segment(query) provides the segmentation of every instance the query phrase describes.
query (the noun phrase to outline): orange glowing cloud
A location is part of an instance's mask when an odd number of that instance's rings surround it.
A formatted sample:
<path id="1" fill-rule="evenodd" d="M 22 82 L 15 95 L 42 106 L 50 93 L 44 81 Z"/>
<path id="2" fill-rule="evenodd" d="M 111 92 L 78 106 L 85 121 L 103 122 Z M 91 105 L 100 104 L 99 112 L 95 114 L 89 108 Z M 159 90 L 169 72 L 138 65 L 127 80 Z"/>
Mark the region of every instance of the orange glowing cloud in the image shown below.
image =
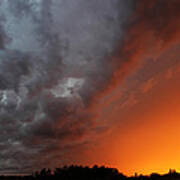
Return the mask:
<path id="1" fill-rule="evenodd" d="M 137 10 L 133 16 L 132 21 L 128 26 L 128 30 L 125 37 L 123 46 L 121 50 L 117 50 L 117 54 L 112 61 L 114 66 L 116 70 L 114 73 L 114 77 L 112 81 L 116 84 L 119 80 L 130 72 L 132 72 L 134 68 L 136 68 L 140 66 L 144 60 L 151 58 L 156 59 L 164 52 L 169 48 L 176 44 L 180 41 L 180 25 L 177 21 L 177 19 L 180 19 L 180 2 L 177 0 L 170 1 L 166 0 L 162 1 L 159 0 L 155 1 L 142 1 L 137 4 Z"/>

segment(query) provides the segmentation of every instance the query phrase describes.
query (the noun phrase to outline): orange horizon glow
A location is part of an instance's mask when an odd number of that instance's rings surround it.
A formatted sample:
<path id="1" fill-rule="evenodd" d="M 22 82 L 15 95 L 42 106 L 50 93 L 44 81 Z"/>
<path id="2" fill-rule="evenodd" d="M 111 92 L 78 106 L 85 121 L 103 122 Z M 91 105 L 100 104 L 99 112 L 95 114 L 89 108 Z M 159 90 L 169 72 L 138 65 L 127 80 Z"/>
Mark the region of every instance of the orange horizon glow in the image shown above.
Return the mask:
<path id="1" fill-rule="evenodd" d="M 167 79 L 165 74 L 161 73 L 156 79 L 157 83 L 149 91 L 143 94 L 145 92 L 139 92 L 137 103 L 131 106 L 127 104 L 128 111 L 124 106 L 116 105 L 108 112 L 108 116 L 104 116 L 103 118 L 107 118 L 114 122 L 114 129 L 103 136 L 96 145 L 92 145 L 91 149 L 86 149 L 81 162 L 85 164 L 93 166 L 94 164 L 103 165 L 116 168 L 124 174 L 130 176 L 136 173 L 146 175 L 150 174 L 154 172 L 162 174 L 168 173 L 170 169 L 174 169 L 178 172 L 180 169 L 180 126 L 180 83 L 178 83 L 180 79 L 180 74 L 176 73 L 171 79 Z M 112 102 L 118 98 L 122 98 L 121 92 L 118 92 L 109 98 L 109 102 L 112 106 Z M 107 107 L 108 101 L 103 105 Z M 141 88 L 135 88 L 141 90 Z"/>

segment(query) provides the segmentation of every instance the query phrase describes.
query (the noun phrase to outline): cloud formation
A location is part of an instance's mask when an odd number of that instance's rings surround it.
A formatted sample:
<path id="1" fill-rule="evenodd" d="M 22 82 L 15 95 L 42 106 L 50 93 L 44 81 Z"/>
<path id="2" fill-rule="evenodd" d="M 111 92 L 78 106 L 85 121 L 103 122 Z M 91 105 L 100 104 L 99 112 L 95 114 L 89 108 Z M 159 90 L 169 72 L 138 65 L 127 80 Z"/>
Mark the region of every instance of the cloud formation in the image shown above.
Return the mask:
<path id="1" fill-rule="evenodd" d="M 42 168 L 47 162 L 50 167 L 56 166 L 63 162 L 68 163 L 64 156 L 71 150 L 90 140 L 98 131 L 102 131 L 103 127 L 95 121 L 95 114 L 91 111 L 89 106 L 92 102 L 92 97 L 98 92 L 104 89 L 112 75 L 112 70 L 109 61 L 119 40 L 121 40 L 123 33 L 123 25 L 129 17 L 132 8 L 131 1 L 121 0 L 89 1 L 79 0 L 75 1 L 71 0 L 49 0 L 45 1 L 41 0 L 28 1 L 20 0 L 2 0 L 0 4 L 0 95 L 0 128 L 1 132 L 0 141 L 0 154 L 1 158 L 0 167 L 0 171 L 10 173 L 29 172 L 37 168 Z"/>
<path id="2" fill-rule="evenodd" d="M 89 142 L 97 134 L 102 131 L 104 126 L 100 122 L 96 123 L 96 114 L 92 109 L 92 105 L 96 104 L 96 100 L 115 87 L 117 83 L 121 82 L 129 73 L 133 72 L 144 59 L 155 58 L 160 54 L 171 46 L 179 42 L 180 34 L 180 24 L 175 20 L 180 18 L 180 4 L 179 0 L 136 1 L 132 0 L 93 0 L 89 1 L 79 0 L 49 0 L 45 1 L 41 0 L 12 0 L 1 0 L 0 5 L 0 121 L 0 128 L 1 132 L 0 141 L 0 155 L 2 159 L 0 166 L 0 172 L 29 172 L 37 168 L 42 168 L 47 161 L 50 167 L 69 162 L 65 158 L 67 153 L 83 144 Z M 130 100 L 134 99 L 133 95 Z"/>
<path id="3" fill-rule="evenodd" d="M 145 82 L 141 87 L 141 89 L 142 93 L 146 93 L 152 89 L 157 83 L 157 79 L 156 81 L 155 78 L 151 78 Z"/>
<path id="4" fill-rule="evenodd" d="M 179 6 L 180 2 L 177 0 L 167 1 L 158 0 L 156 1 L 140 1 L 136 3 L 136 10 L 131 19 L 127 24 L 126 34 L 123 45 L 117 51 L 117 55 L 112 59 L 112 63 L 115 67 L 113 82 L 115 84 L 123 77 L 127 75 L 130 71 L 131 72 L 142 64 L 141 61 L 152 59 L 157 60 L 160 55 L 171 47 L 179 43 L 180 35 L 180 26 L 177 20 L 180 16 Z"/>

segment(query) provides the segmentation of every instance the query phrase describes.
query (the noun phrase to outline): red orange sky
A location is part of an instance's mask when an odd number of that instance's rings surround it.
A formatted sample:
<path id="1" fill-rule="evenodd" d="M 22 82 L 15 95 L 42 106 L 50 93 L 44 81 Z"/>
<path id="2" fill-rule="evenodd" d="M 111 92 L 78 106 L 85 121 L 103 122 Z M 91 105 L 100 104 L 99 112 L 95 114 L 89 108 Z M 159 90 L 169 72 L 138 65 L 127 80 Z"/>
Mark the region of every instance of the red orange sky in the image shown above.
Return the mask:
<path id="1" fill-rule="evenodd" d="M 119 56 L 115 57 L 115 63 L 118 67 L 118 58 L 127 58 L 127 63 L 124 64 L 124 69 L 120 68 L 120 70 L 115 71 L 115 75 L 108 92 L 99 100 L 98 98 L 99 103 L 96 107 L 99 113 L 98 120 L 110 123 L 106 126 L 114 127 L 100 137 L 96 143 L 84 151 L 82 158 L 84 164 L 102 164 L 115 167 L 126 174 L 131 175 L 136 172 L 146 174 L 154 172 L 165 173 L 171 168 L 180 171 L 180 92 L 180 34 L 179 21 L 180 15 L 179 7 L 175 7 L 180 3 L 177 1 L 144 1 L 137 11 L 137 19 L 130 29 L 124 49 Z M 121 78 L 124 73 L 125 79 L 123 83 Z"/>
<path id="2" fill-rule="evenodd" d="M 102 165 L 112 166 L 129 175 L 135 174 L 134 172 L 146 174 L 153 172 L 166 173 L 170 168 L 180 170 L 180 122 L 180 79 L 179 48 L 172 50 L 172 48 L 164 58 L 163 54 L 157 61 L 152 62 L 148 62 L 123 84 L 120 85 L 99 104 L 99 108 L 101 112 L 100 119 L 110 122 L 109 126 L 113 126 L 113 128 L 102 136 L 95 145 L 90 146 L 88 150 L 85 148 L 82 162 L 85 164 L 89 164 L 93 165 L 95 163 Z M 149 72 L 144 70 L 149 69 Z"/>

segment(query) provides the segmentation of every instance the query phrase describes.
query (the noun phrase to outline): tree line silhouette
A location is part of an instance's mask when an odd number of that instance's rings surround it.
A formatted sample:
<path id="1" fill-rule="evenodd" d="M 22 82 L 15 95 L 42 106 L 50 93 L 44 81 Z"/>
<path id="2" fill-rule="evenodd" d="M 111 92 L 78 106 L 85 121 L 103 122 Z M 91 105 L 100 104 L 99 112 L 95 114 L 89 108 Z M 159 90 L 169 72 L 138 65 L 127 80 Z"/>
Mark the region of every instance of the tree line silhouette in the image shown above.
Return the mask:
<path id="1" fill-rule="evenodd" d="M 174 170 L 170 169 L 169 173 L 162 175 L 156 173 L 152 173 L 152 174 L 148 176 L 140 175 L 135 174 L 134 176 L 128 177 L 118 172 L 118 170 L 114 168 L 110 168 L 102 166 L 98 167 L 97 165 L 91 168 L 86 166 L 87 167 L 79 166 L 72 165 L 70 166 L 65 166 L 61 168 L 56 168 L 55 170 L 47 169 L 45 168 L 39 171 L 34 172 L 32 175 L 20 176 L 0 176 L 0 180 L 51 180 L 100 180 L 180 180 L 180 173 L 178 173 Z"/>

